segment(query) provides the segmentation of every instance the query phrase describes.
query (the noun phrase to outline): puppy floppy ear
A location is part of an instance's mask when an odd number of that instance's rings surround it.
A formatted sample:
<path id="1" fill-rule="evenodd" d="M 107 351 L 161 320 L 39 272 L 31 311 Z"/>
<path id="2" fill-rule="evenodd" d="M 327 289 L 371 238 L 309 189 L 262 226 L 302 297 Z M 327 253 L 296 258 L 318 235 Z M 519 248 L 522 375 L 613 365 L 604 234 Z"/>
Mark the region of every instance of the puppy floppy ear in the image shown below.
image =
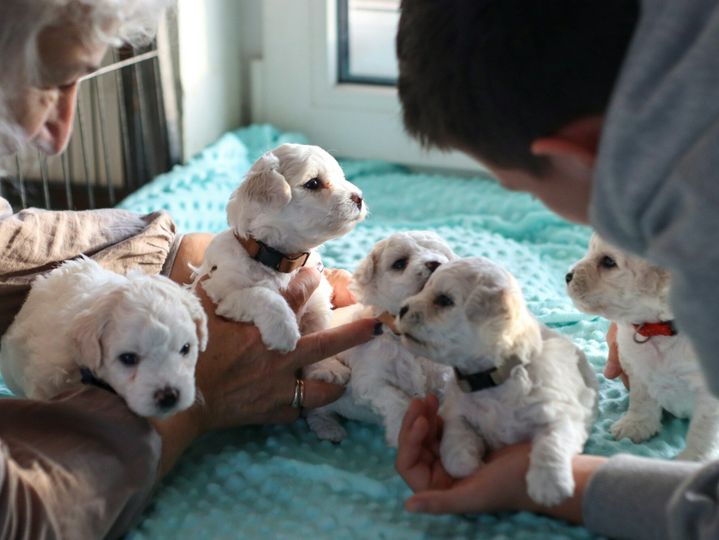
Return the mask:
<path id="1" fill-rule="evenodd" d="M 102 363 L 102 345 L 101 341 L 102 335 L 110 319 L 111 314 L 123 294 L 122 290 L 118 289 L 97 299 L 86 309 L 78 313 L 71 323 L 70 330 L 70 336 L 76 350 L 78 364 L 94 370 L 98 370 Z"/>
<path id="2" fill-rule="evenodd" d="M 511 294 L 507 289 L 499 286 L 479 283 L 472 291 L 465 304 L 465 310 L 468 317 L 471 320 L 495 318 L 502 315 L 509 316 L 511 312 L 510 300 Z"/>
<path id="3" fill-rule="evenodd" d="M 128 279 L 132 280 L 136 280 L 147 290 L 152 290 L 153 287 L 163 293 L 168 300 L 172 302 L 179 301 L 189 314 L 196 327 L 200 351 L 205 351 L 208 339 L 207 318 L 206 314 L 199 299 L 192 291 L 177 284 L 167 277 L 158 275 L 148 276 L 140 272 L 132 272 L 128 274 Z"/>
<path id="4" fill-rule="evenodd" d="M 239 197 L 243 197 L 247 200 L 265 206 L 276 208 L 281 208 L 288 204 L 291 199 L 291 191 L 290 186 L 283 175 L 279 171 L 279 158 L 271 152 L 267 152 L 254 163 L 243 182 L 231 197 L 228 207 L 228 213 Z"/>
<path id="5" fill-rule="evenodd" d="M 374 278 L 381 254 L 384 248 L 384 241 L 381 241 L 376 244 L 368 255 L 359 263 L 352 276 L 352 281 L 350 285 L 350 289 L 361 301 L 365 294 L 370 284 Z"/>
<path id="6" fill-rule="evenodd" d="M 208 338 L 207 317 L 205 312 L 198 297 L 188 290 L 178 287 L 178 293 L 182 303 L 189 313 L 196 326 L 198 335 L 199 347 L 200 351 L 205 351 L 207 346 Z"/>

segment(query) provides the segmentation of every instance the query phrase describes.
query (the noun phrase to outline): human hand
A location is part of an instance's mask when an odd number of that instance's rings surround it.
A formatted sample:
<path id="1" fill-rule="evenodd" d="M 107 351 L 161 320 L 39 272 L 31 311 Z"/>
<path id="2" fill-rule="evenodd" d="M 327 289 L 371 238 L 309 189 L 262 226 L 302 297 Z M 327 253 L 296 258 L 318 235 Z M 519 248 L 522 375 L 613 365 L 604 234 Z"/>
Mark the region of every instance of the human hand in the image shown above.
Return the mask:
<path id="1" fill-rule="evenodd" d="M 370 340 L 379 322 L 372 319 L 366 319 L 302 337 L 295 350 L 287 354 L 267 350 L 256 327 L 223 319 L 215 314 L 215 307 L 200 285 L 197 291 L 208 317 L 208 347 L 200 356 L 196 370 L 198 397 L 193 406 L 170 417 L 151 420 L 162 441 L 160 474 L 164 475 L 171 469 L 191 442 L 204 432 L 214 429 L 249 424 L 289 422 L 297 418 L 299 411 L 289 406 L 293 398 L 297 374 L 303 367 Z M 191 282 L 190 265 L 199 266 L 212 237 L 209 233 L 186 234 L 182 241 L 170 274 L 171 279 L 182 284 Z M 296 311 L 302 306 L 319 284 L 320 276 L 316 269 L 301 269 L 284 294 L 289 305 Z M 304 406 L 310 408 L 321 406 L 338 398 L 344 391 L 343 387 L 319 381 L 305 381 Z"/>
<path id="2" fill-rule="evenodd" d="M 423 400 L 415 399 L 409 406 L 400 431 L 396 465 L 397 471 L 416 493 L 406 501 L 405 507 L 408 511 L 438 514 L 447 513 L 489 513 L 524 510 L 547 514 L 577 523 L 581 523 L 581 507 L 584 490 L 593 472 L 604 462 L 604 458 L 589 456 L 576 456 L 572 462 L 576 487 L 573 496 L 554 507 L 542 507 L 527 496 L 526 476 L 530 461 L 531 444 L 527 442 L 509 446 L 485 456 L 485 464 L 469 477 L 462 479 L 451 478 L 442 465 L 438 451 L 442 424 L 437 412 L 438 406 L 435 396 L 429 396 Z"/>
<path id="3" fill-rule="evenodd" d="M 344 269 L 334 269 L 324 268 L 324 275 L 331 285 L 333 289 L 332 304 L 334 308 L 339 308 L 348 306 L 356 303 L 356 299 L 349 289 L 349 285 L 352 280 L 352 274 Z"/>
<path id="4" fill-rule="evenodd" d="M 616 340 L 617 332 L 617 327 L 616 323 L 611 323 L 607 332 L 606 337 L 607 343 L 609 348 L 607 361 L 603 373 L 606 378 L 613 379 L 620 377 L 625 387 L 629 389 L 629 380 L 620 363 L 619 358 L 618 348 Z"/>
<path id="5" fill-rule="evenodd" d="M 289 406 L 293 397 L 298 372 L 304 367 L 367 341 L 373 337 L 376 320 L 364 319 L 346 325 L 304 336 L 299 341 L 295 350 L 286 354 L 268 350 L 263 343 L 259 332 L 255 326 L 227 320 L 214 315 L 214 305 L 199 285 L 198 292 L 208 316 L 209 341 L 207 350 L 199 358 L 196 374 L 197 386 L 203 398 L 199 419 L 203 431 L 240 425 L 290 422 L 298 417 L 299 411 Z M 320 276 L 316 269 L 304 268 L 298 272 L 285 293 L 286 301 L 295 312 L 301 308 L 319 284 Z M 304 407 L 310 409 L 325 405 L 339 398 L 344 391 L 344 387 L 315 380 L 304 380 Z"/>

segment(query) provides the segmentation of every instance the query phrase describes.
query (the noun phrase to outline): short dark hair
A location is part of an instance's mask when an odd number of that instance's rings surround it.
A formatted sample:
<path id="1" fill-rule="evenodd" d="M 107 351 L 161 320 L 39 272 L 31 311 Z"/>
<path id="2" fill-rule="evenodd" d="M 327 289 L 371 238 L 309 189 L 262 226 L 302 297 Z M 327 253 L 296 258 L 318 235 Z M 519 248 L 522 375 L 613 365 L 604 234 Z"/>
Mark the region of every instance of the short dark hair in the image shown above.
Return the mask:
<path id="1" fill-rule="evenodd" d="M 536 138 L 553 134 L 573 119 L 604 114 L 639 15 L 639 0 L 403 0 L 396 44 L 399 63 L 398 87 L 406 130 L 426 147 L 459 148 L 472 151 L 500 167 L 518 168 L 539 172 L 543 162 L 530 153 L 530 144 Z"/>

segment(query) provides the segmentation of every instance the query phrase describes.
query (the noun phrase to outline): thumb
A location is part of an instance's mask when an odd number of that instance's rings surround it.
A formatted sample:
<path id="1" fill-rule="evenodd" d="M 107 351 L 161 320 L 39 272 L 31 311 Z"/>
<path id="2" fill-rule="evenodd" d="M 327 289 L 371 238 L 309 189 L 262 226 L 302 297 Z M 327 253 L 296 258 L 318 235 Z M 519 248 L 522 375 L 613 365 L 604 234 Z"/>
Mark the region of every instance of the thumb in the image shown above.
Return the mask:
<path id="1" fill-rule="evenodd" d="M 624 373 L 616 355 L 610 355 L 604 369 L 604 376 L 609 379 L 613 379 Z"/>
<path id="2" fill-rule="evenodd" d="M 303 267 L 297 273 L 289 284 L 287 289 L 283 295 L 291 309 L 296 312 L 302 308 L 319 284 L 321 277 L 319 273 L 316 269 L 308 267 Z"/>

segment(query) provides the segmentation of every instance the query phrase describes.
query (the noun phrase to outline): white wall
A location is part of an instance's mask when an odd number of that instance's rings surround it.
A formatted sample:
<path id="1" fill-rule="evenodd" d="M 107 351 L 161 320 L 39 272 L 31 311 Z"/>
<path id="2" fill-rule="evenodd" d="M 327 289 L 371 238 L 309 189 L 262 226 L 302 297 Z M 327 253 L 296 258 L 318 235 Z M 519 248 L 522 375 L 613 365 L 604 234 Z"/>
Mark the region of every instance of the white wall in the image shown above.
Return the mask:
<path id="1" fill-rule="evenodd" d="M 243 16 L 243 8 L 255 9 L 255 6 L 247 6 L 254 0 L 179 0 L 177 10 L 178 26 L 179 78 L 182 119 L 183 152 L 185 161 L 226 131 L 238 127 L 242 121 L 243 72 L 242 65 L 242 53 L 247 22 Z"/>

